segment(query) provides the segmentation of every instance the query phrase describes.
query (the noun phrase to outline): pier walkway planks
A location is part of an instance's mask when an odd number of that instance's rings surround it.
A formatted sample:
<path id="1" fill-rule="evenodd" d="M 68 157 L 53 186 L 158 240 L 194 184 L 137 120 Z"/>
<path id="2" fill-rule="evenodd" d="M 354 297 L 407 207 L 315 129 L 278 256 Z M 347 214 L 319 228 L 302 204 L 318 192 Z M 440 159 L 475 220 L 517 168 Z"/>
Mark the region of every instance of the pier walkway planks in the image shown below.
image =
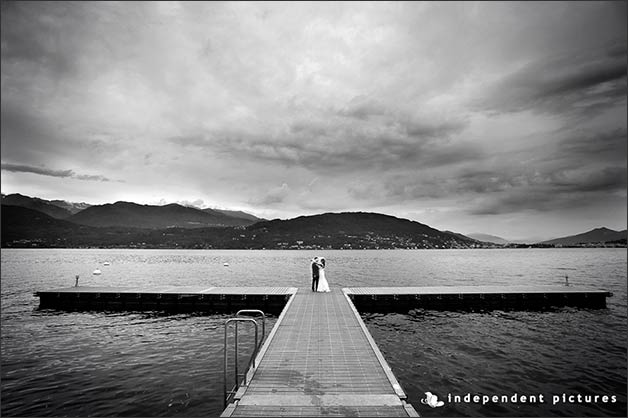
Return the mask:
<path id="1" fill-rule="evenodd" d="M 413 407 L 405 402 L 406 396 L 377 347 L 352 303 L 341 289 L 333 287 L 331 293 L 315 293 L 301 287 L 290 300 L 257 357 L 257 367 L 238 392 L 233 403 L 226 408 L 222 416 L 417 416 Z"/>

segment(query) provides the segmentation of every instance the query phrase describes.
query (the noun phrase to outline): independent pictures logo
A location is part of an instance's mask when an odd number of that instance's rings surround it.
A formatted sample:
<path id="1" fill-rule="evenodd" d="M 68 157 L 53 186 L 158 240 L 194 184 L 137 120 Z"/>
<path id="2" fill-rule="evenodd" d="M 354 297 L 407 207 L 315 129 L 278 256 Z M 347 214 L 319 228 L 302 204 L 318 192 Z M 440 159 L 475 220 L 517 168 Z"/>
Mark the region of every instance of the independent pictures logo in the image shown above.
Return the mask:
<path id="1" fill-rule="evenodd" d="M 425 392 L 425 398 L 421 399 L 421 403 L 429 406 L 433 408 L 442 407 L 444 404 L 444 402 L 439 400 L 437 395 L 435 395 L 428 391 L 429 392 Z"/>
<path id="2" fill-rule="evenodd" d="M 617 403 L 617 396 L 605 394 L 590 394 L 568 393 L 552 394 L 548 395 L 544 394 L 521 394 L 517 393 L 511 394 L 477 394 L 467 393 L 463 395 L 458 395 L 450 393 L 445 398 L 448 404 L 476 404 L 480 405 L 497 404 L 549 404 L 553 405 L 562 404 L 613 404 Z M 431 392 L 427 391 L 420 402 L 433 408 L 441 407 L 445 405 L 444 401 L 438 399 L 438 395 Z"/>

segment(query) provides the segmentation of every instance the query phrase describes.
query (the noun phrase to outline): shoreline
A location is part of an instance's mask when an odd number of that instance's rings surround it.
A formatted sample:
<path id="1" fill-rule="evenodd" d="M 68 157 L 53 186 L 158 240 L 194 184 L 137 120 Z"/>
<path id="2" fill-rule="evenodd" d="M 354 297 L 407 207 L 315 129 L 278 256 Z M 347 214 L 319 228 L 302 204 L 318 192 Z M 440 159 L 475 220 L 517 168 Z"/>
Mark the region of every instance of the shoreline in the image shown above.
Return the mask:
<path id="1" fill-rule="evenodd" d="M 240 248 L 232 247 L 208 248 L 173 246 L 79 246 L 75 247 L 57 246 L 21 245 L 23 246 L 1 246 L 0 249 L 6 250 L 7 249 L 123 249 L 136 250 L 141 249 L 184 250 L 236 250 L 259 251 L 324 251 L 334 250 L 349 251 L 409 250 L 488 250 L 495 249 L 499 250 L 520 249 L 581 249 L 602 248 L 613 249 L 620 248 L 624 249 L 628 248 L 627 244 L 607 245 L 584 245 L 560 246 L 541 244 L 513 244 L 501 246 L 499 245 L 491 246 L 463 247 L 429 247 L 423 248 L 407 247 L 373 248 L 354 248 L 332 247 L 315 247 L 309 248 L 305 247 L 295 248 L 286 247 L 270 248 Z"/>

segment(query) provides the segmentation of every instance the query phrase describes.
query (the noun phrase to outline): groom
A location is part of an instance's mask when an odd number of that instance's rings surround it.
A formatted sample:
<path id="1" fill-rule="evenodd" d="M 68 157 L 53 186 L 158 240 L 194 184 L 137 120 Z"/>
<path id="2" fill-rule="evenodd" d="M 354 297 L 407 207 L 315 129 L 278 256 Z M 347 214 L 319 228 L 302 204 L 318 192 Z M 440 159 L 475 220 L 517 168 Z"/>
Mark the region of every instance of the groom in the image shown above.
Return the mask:
<path id="1" fill-rule="evenodd" d="M 316 292 L 318 286 L 319 276 L 319 272 L 318 257 L 315 257 L 312 261 L 311 265 L 312 273 L 312 291 Z"/>

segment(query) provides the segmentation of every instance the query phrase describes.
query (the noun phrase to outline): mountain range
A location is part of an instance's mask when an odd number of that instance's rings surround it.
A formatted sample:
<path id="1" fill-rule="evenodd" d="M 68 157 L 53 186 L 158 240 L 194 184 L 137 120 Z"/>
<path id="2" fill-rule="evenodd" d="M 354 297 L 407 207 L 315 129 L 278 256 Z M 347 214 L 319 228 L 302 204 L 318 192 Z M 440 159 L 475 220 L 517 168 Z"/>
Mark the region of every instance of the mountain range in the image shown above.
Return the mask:
<path id="1" fill-rule="evenodd" d="M 172 204 L 162 206 L 150 205 L 141 205 L 130 202 L 117 202 L 112 204 L 92 205 L 85 203 L 76 203 L 59 200 L 48 200 L 16 194 L 6 195 L 2 194 L 2 205 L 7 205 L 23 207 L 39 211 L 57 219 L 64 219 L 77 224 L 101 227 L 110 226 L 119 226 L 137 228 L 160 228 L 177 227 L 192 228 L 216 226 L 230 226 L 247 225 L 262 220 L 246 212 L 215 209 L 200 209 L 195 207 Z"/>
<path id="2" fill-rule="evenodd" d="M 480 245 L 477 241 L 463 235 L 435 229 L 418 222 L 382 214 L 358 212 L 330 213 L 311 216 L 303 216 L 287 220 L 263 220 L 244 212 L 195 208 L 172 204 L 161 206 L 141 205 L 129 202 L 119 202 L 101 205 L 88 205 L 82 210 L 72 213 L 68 207 L 76 208 L 75 204 L 67 203 L 65 208 L 59 207 L 51 201 L 20 195 L 2 196 L 2 247 L 92 247 L 189 248 L 426 248 L 467 248 Z"/>
<path id="3" fill-rule="evenodd" d="M 78 224 L 99 227 L 109 227 L 113 226 L 139 228 L 159 229 L 176 227 L 187 228 L 194 228 L 218 226 L 239 226 L 251 224 L 255 221 L 231 216 L 209 209 L 202 210 L 195 208 L 172 204 L 162 206 L 144 205 L 127 202 L 115 202 L 117 203 L 92 206 L 67 218 L 68 221 Z"/>
<path id="4" fill-rule="evenodd" d="M 159 206 L 122 202 L 100 205 L 67 202 L 59 200 L 51 201 L 16 194 L 2 195 L 2 247 L 9 247 L 128 247 L 151 248 L 295 248 L 469 248 L 501 246 L 508 242 L 501 238 L 484 234 L 465 235 L 449 231 L 440 231 L 418 222 L 382 214 L 359 212 L 329 213 L 283 220 L 263 220 L 245 212 L 213 209 L 203 209 L 175 204 Z M 592 242 L 599 243 L 613 242 L 625 245 L 627 231 L 613 231 L 606 228 L 600 228 L 583 234 L 542 242 L 538 246 L 566 246 Z"/>
<path id="5" fill-rule="evenodd" d="M 44 213 L 54 218 L 61 219 L 68 218 L 79 211 L 77 207 L 73 204 L 59 200 L 49 201 L 34 197 L 25 196 L 20 194 L 14 194 L 6 195 L 2 194 L 2 205 L 8 205 L 24 207 Z M 91 206 L 86 204 L 85 204 L 85 208 Z"/>
<path id="6" fill-rule="evenodd" d="M 236 226 L 145 228 L 122 226 L 91 226 L 62 219 L 56 219 L 36 210 L 18 206 L 2 205 L 2 247 L 94 247 L 157 248 L 217 248 L 240 249 L 334 249 L 425 248 L 468 248 L 477 245 L 477 241 L 437 230 L 417 222 L 374 213 L 330 213 L 285 220 L 262 221 L 246 226 Z"/>
<path id="7" fill-rule="evenodd" d="M 545 244 L 557 246 L 570 246 L 583 244 L 620 242 L 626 243 L 627 235 L 627 230 L 617 231 L 603 227 L 601 228 L 597 228 L 587 232 L 575 235 L 554 239 L 542 242 L 542 244 Z"/>

